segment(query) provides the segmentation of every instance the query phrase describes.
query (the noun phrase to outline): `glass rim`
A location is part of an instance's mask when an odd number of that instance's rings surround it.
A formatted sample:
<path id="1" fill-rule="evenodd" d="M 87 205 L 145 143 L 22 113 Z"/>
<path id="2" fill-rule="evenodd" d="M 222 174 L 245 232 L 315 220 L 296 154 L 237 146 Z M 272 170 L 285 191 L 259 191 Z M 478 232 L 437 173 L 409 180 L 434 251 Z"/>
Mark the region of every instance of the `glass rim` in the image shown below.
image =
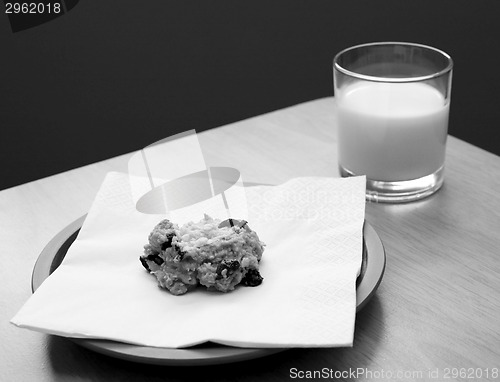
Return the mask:
<path id="1" fill-rule="evenodd" d="M 453 60 L 450 55 L 443 51 L 434 47 L 422 44 L 407 42 L 387 41 L 389 42 L 374 42 L 356 45 L 343 49 L 335 55 L 333 61 L 334 65 L 334 69 L 346 75 L 363 80 L 377 82 L 396 83 L 417 82 L 424 81 L 439 77 L 453 70 Z M 446 59 L 447 64 L 445 68 L 434 73 L 423 76 L 407 77 L 401 77 L 395 78 L 374 76 L 366 75 L 349 70 L 341 66 L 338 61 L 341 56 L 346 53 L 361 48 L 373 46 L 392 46 L 397 45 L 411 47 L 417 47 L 429 50 L 439 54 Z"/>

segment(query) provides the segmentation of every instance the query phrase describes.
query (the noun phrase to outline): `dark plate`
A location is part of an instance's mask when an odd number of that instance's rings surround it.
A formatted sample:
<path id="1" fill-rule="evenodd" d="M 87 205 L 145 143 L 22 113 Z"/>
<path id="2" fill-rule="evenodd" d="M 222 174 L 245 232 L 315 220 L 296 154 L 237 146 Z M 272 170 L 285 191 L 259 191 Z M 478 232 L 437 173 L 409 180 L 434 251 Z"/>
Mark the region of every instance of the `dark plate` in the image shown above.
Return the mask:
<path id="1" fill-rule="evenodd" d="M 143 363 L 167 365 L 189 366 L 228 363 L 262 357 L 286 350 L 285 348 L 241 348 L 208 343 L 183 349 L 163 348 L 140 346 L 106 340 L 68 338 L 74 342 L 88 349 L 117 358 Z M 365 221 L 363 232 L 363 253 L 361 270 L 357 282 L 357 312 L 361 310 L 376 291 L 384 273 L 385 265 L 385 251 L 381 241 L 373 227 Z M 49 242 L 40 255 L 35 265 L 32 276 L 32 287 L 33 293 L 42 283 L 62 262 L 69 248 L 76 238 L 86 216 L 82 216 L 60 232 Z"/>

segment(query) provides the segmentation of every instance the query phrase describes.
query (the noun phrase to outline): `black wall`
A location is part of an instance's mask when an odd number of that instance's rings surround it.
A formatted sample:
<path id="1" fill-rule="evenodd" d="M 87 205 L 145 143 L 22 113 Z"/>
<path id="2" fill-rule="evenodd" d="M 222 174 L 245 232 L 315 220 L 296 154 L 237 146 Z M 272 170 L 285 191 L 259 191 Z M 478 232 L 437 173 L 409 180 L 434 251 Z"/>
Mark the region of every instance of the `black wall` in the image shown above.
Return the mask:
<path id="1" fill-rule="evenodd" d="M 305 101 L 333 95 L 331 61 L 336 52 L 351 45 L 373 41 L 395 40 L 417 42 L 435 46 L 448 52 L 455 60 L 450 126 L 449 133 L 500 155 L 500 137 L 498 125 L 500 121 L 500 0 L 424 0 L 414 1 L 392 0 L 219 0 L 215 1 L 121 0 L 82 0 L 66 15 L 36 27 L 13 33 L 6 15 L 0 16 L 0 154 L 1 164 L 0 189 L 9 187 L 138 149 L 171 134 L 191 129 L 204 130 Z"/>

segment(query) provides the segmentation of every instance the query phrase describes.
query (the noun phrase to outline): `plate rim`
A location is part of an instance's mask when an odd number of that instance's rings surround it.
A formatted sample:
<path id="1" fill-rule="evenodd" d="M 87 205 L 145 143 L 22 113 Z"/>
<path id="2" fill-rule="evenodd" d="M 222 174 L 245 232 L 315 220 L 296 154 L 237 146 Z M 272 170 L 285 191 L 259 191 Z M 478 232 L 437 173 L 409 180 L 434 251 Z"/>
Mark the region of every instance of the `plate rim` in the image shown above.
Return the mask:
<path id="1" fill-rule="evenodd" d="M 263 357 L 287 350 L 289 348 L 243 348 L 214 344 L 213 346 L 188 348 L 182 349 L 141 346 L 102 339 L 88 339 L 65 337 L 77 344 L 90 350 L 106 355 L 125 360 L 143 363 L 176 366 L 182 366 L 209 365 L 235 362 Z M 363 227 L 363 259 L 365 263 L 365 267 L 361 282 L 357 283 L 356 294 L 357 303 L 356 314 L 366 305 L 378 288 L 384 274 L 386 263 L 386 256 L 384 247 L 380 238 L 373 227 L 365 219 Z M 43 282 L 59 265 L 71 245 L 76 238 L 87 215 L 85 214 L 68 225 L 52 238 L 43 249 L 35 263 L 32 273 L 31 282 L 32 294 Z M 53 264 L 60 261 L 55 267 Z"/>

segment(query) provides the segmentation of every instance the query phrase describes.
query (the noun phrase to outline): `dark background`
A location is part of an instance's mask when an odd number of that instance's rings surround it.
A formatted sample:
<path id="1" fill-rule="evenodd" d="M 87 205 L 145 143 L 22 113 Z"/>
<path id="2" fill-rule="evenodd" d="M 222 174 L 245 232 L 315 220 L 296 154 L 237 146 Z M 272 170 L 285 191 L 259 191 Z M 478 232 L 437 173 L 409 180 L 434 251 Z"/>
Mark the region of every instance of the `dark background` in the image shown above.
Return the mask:
<path id="1" fill-rule="evenodd" d="M 46 23 L 13 34 L 6 14 L 0 15 L 0 157 L 2 165 L 0 189 L 9 187 L 138 149 L 177 132 L 193 129 L 201 131 L 309 100 L 333 95 L 331 63 L 335 53 L 350 45 L 374 41 L 409 41 L 435 46 L 449 53 L 455 60 L 449 133 L 494 153 L 500 154 L 500 136 L 497 125 L 500 120 L 500 0 L 425 0 L 413 1 L 391 0 L 250 0 L 185 1 L 151 0 L 82 0 L 69 13 Z"/>

